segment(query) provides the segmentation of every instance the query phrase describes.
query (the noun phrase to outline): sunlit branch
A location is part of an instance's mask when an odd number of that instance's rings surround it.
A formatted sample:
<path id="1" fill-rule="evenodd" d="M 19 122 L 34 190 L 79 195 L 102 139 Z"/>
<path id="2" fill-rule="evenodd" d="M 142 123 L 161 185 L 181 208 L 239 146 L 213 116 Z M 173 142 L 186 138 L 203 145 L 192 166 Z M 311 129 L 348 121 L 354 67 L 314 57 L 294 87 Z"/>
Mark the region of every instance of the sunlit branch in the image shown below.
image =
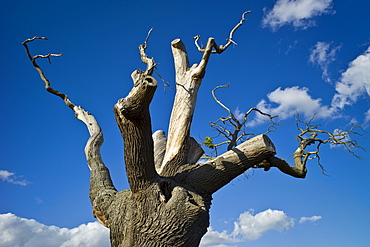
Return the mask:
<path id="1" fill-rule="evenodd" d="M 224 45 L 217 46 L 213 39 L 208 41 L 209 42 L 213 42 L 212 47 L 212 48 L 216 49 L 214 50 L 209 51 L 212 53 L 216 53 L 220 54 L 221 53 L 225 50 L 232 44 L 236 44 L 236 43 L 233 39 L 234 32 L 243 24 L 243 22 L 247 20 L 244 16 L 252 11 L 247 11 L 242 14 L 242 17 L 238 24 L 230 31 L 229 38 L 225 40 L 228 42 Z M 199 52 L 204 52 L 207 50 L 205 49 L 200 47 L 198 43 L 199 39 L 200 39 L 200 35 L 196 35 L 194 38 L 195 40 L 194 42 Z"/>

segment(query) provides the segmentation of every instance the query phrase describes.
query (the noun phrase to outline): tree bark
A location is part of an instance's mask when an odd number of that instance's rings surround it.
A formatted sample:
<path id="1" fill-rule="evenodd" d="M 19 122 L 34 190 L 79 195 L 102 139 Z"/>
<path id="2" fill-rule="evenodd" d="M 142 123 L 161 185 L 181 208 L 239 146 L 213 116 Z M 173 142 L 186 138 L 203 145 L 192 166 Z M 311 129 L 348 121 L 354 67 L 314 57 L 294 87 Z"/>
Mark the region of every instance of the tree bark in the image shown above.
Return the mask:
<path id="1" fill-rule="evenodd" d="M 275 147 L 266 135 L 257 136 L 243 143 L 231 150 L 205 163 L 195 164 L 203 153 L 202 147 L 190 136 L 190 128 L 196 103 L 198 90 L 201 84 L 209 58 L 214 53 L 221 54 L 232 42 L 232 33 L 243 23 L 246 12 L 242 14 L 242 19 L 230 33 L 227 45 L 217 46 L 213 38 L 209 38 L 205 49 L 198 48 L 203 54 L 199 63 L 190 66 L 184 44 L 178 39 L 171 42 L 176 74 L 176 93 L 168 131 L 168 138 L 166 138 L 163 131 L 158 131 L 152 135 L 151 121 L 149 107 L 157 86 L 157 81 L 151 76 L 156 65 L 153 59 L 148 57 L 145 52 L 150 31 L 144 45 L 139 46 L 141 60 L 148 65 L 145 71 L 135 70 L 131 75 L 134 84 L 129 94 L 117 102 L 114 107 L 115 118 L 124 140 L 124 158 L 130 189 L 118 192 L 113 185 L 107 168 L 104 164 L 99 151 L 103 141 L 103 134 L 95 118 L 89 113 L 73 104 L 66 95 L 51 88 L 41 69 L 36 63 L 36 58 L 48 58 L 62 54 L 54 54 L 31 56 L 26 43 L 43 37 L 37 37 L 27 40 L 23 43 L 29 58 L 45 84 L 48 91 L 58 96 L 76 113 L 76 117 L 85 123 L 90 133 L 90 137 L 85 148 L 86 158 L 91 171 L 90 182 L 90 197 L 94 215 L 102 224 L 110 229 L 110 238 L 112 247 L 178 247 L 182 246 L 193 247 L 198 246 L 209 225 L 209 212 L 213 193 L 221 188 L 251 167 L 267 167 L 274 164 L 281 170 L 287 169 L 285 165 L 274 161 Z"/>

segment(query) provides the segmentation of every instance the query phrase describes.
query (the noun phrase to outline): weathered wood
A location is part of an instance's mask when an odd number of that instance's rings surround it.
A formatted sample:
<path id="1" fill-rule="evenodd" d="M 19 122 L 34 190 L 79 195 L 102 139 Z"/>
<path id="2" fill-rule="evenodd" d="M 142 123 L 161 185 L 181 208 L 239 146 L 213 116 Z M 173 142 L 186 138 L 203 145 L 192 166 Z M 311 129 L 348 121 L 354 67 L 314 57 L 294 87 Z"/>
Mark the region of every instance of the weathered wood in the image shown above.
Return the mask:
<path id="1" fill-rule="evenodd" d="M 155 167 L 157 172 L 160 173 L 161 166 L 162 164 L 166 149 L 167 137 L 165 136 L 165 132 L 162 130 L 158 130 L 154 132 L 152 136 L 154 145 L 154 159 Z"/>
<path id="2" fill-rule="evenodd" d="M 149 186 L 158 176 L 154 166 L 154 156 L 153 152 L 154 148 L 153 144 L 150 115 L 149 110 L 149 105 L 152 99 L 157 86 L 157 81 L 151 76 L 147 76 L 145 72 L 140 75 L 132 78 L 139 78 L 134 81 L 134 86 L 130 92 L 126 97 L 121 99 L 115 104 L 114 109 L 116 120 L 124 140 L 124 150 L 126 171 L 131 190 L 134 193 L 138 192 Z"/>
<path id="3" fill-rule="evenodd" d="M 202 164 L 199 164 L 191 168 L 189 167 L 178 175 L 185 183 L 190 185 L 200 192 L 208 194 L 212 194 L 228 183 L 233 179 L 244 172 L 248 169 L 275 155 L 276 151 L 274 146 L 270 139 L 265 135 L 259 135 L 242 143 L 233 149 L 217 157 Z"/>

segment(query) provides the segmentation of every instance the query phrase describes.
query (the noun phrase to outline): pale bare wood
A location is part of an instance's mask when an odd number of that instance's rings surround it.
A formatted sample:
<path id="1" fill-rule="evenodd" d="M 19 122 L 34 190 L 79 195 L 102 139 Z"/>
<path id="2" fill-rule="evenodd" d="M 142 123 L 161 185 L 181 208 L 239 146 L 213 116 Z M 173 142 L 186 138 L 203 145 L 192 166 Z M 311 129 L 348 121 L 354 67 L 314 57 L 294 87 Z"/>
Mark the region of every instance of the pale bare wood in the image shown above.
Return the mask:
<path id="1" fill-rule="evenodd" d="M 185 168 L 184 172 L 179 174 L 179 176 L 183 176 L 183 180 L 188 184 L 190 184 L 197 190 L 207 194 L 212 194 L 228 183 L 233 179 L 244 172 L 248 169 L 254 167 L 264 160 L 274 156 L 276 152 L 275 148 L 271 140 L 265 135 L 260 135 L 248 140 L 232 149 L 217 157 L 202 164 L 198 164 L 190 168 Z"/>
<path id="2" fill-rule="evenodd" d="M 198 48 L 203 54 L 199 64 L 195 64 L 190 67 L 188 58 L 185 46 L 180 39 L 176 39 L 171 42 L 171 47 L 174 60 L 176 79 L 176 93 L 171 115 L 168 131 L 168 138 L 166 146 L 166 150 L 159 174 L 168 176 L 175 175 L 178 167 L 187 163 L 187 159 L 189 151 L 190 126 L 191 125 L 197 98 L 198 91 L 205 73 L 206 68 L 211 54 L 214 53 L 222 54 L 233 42 L 233 35 L 237 28 L 239 28 L 246 19 L 244 17 L 249 11 L 243 13 L 240 21 L 231 31 L 226 45 L 218 46 L 213 38 L 208 39 L 205 49 L 201 49 L 197 43 L 200 36 L 196 36 L 196 44 Z"/>

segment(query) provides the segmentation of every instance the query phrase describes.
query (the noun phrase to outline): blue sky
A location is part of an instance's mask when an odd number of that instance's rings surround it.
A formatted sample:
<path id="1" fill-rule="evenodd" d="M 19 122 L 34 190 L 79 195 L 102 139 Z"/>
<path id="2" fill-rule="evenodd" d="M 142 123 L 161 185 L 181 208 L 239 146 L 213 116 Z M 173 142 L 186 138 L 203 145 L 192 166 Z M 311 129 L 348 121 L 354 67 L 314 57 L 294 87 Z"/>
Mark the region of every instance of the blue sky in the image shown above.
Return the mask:
<path id="1" fill-rule="evenodd" d="M 0 246 L 109 246 L 108 231 L 93 219 L 89 197 L 89 172 L 83 151 L 89 132 L 60 99 L 46 92 L 43 84 L 27 58 L 21 42 L 34 36 L 46 36 L 50 40 L 33 42 L 30 46 L 32 54 L 65 53 L 62 57 L 52 59 L 51 65 L 44 61 L 39 62 L 54 87 L 68 95 L 74 103 L 93 113 L 102 127 L 105 137 L 102 154 L 118 190 L 128 189 L 124 168 L 122 140 L 114 119 L 112 108 L 118 99 L 127 95 L 132 85 L 130 75 L 133 70 L 146 67 L 140 61 L 137 47 L 144 41 L 149 29 L 154 27 L 147 51 L 159 64 L 156 71 L 174 88 L 174 70 L 169 42 L 180 37 L 187 47 L 191 63 L 197 63 L 201 55 L 194 46 L 192 37 L 199 34 L 204 44 L 208 37 L 214 37 L 219 45 L 224 42 L 244 11 L 252 10 L 243 25 L 233 34 L 237 44 L 222 54 L 212 56 L 199 95 L 191 132 L 200 143 L 205 136 L 217 136 L 207 123 L 227 114 L 212 98 L 211 89 L 230 82 L 230 88 L 217 90 L 217 97 L 233 111 L 242 113 L 255 106 L 271 114 L 278 114 L 285 125 L 279 126 L 276 132 L 268 134 L 277 147 L 278 156 L 293 162 L 290 156 L 297 147 L 294 118 L 297 111 L 305 121 L 316 114 L 315 122 L 328 131 L 350 128 L 351 123 L 361 125 L 368 133 L 370 124 L 370 14 L 370 2 L 366 0 L 344 1 L 325 0 L 193 1 L 125 1 L 119 0 L 97 1 L 2 1 L 0 8 L 1 48 L 0 79 L 1 101 L 0 156 Z M 202 246 L 252 246 L 366 246 L 370 241 L 369 157 L 368 151 L 356 150 L 363 160 L 353 157 L 343 148 L 333 148 L 328 145 L 321 148 L 321 162 L 329 176 L 325 176 L 315 160 L 309 161 L 307 178 L 302 180 L 290 177 L 274 169 L 249 171 L 234 180 L 215 194 L 211 210 L 211 227 L 202 242 Z M 160 83 L 151 106 L 153 131 L 160 129 L 166 130 L 175 90 Z M 263 133 L 266 128 L 257 118 L 249 123 L 248 132 Z M 365 150 L 370 151 L 368 135 L 354 137 Z"/>

